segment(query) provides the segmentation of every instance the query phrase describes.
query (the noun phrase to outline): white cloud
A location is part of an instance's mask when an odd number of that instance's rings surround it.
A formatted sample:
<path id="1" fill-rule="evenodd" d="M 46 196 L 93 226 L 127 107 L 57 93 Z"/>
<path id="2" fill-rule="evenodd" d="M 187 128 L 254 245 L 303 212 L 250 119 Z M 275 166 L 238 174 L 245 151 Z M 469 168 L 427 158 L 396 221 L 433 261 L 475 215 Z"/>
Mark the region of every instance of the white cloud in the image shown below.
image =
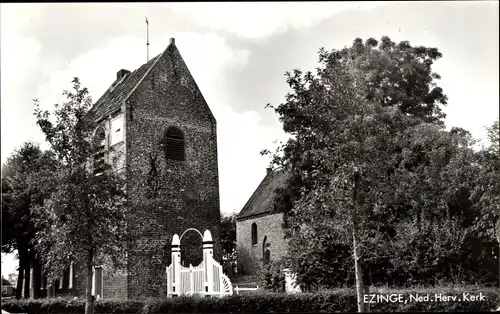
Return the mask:
<path id="1" fill-rule="evenodd" d="M 132 37 L 120 37 L 109 42 L 107 46 L 96 49 L 83 54 L 64 65 L 52 75 L 50 80 L 40 86 L 37 92 L 37 97 L 43 102 L 50 105 L 55 102 L 64 100 L 61 94 L 62 89 L 71 87 L 70 83 L 73 77 L 79 77 L 83 85 L 88 88 L 95 102 L 115 79 L 117 71 L 121 69 L 135 70 L 146 62 L 146 47 L 142 38 Z M 214 34 L 202 35 L 188 32 L 174 34 L 176 44 L 197 82 L 210 82 L 222 75 L 225 67 L 236 67 L 245 65 L 250 54 L 248 50 L 237 50 L 227 45 L 223 38 Z M 154 57 L 159 54 L 169 45 L 169 35 L 157 39 L 150 49 L 150 58 Z"/>
<path id="2" fill-rule="evenodd" d="M 1 81 L 1 116 L 2 162 L 4 162 L 10 153 L 12 151 L 26 141 L 39 141 L 43 139 L 26 124 L 31 123 L 34 125 L 35 120 L 32 114 L 32 96 L 26 90 L 30 88 L 29 83 L 29 77 L 35 73 L 39 73 L 43 69 L 44 65 L 37 62 L 37 59 L 41 46 L 35 39 L 15 37 L 2 34 L 1 41 L 2 50 L 1 55 L 1 75 L 3 79 Z"/>
<path id="3" fill-rule="evenodd" d="M 16 3 L 12 4 L 0 4 L 0 11 L 1 21 L 0 23 L 2 31 L 2 37 L 7 34 L 18 34 L 24 27 L 28 26 L 33 18 L 37 16 L 41 8 L 46 4 L 30 3 Z"/>
<path id="4" fill-rule="evenodd" d="M 224 30 L 245 38 L 264 38 L 276 33 L 285 31 L 288 27 L 299 28 L 308 27 L 339 12 L 354 9 L 359 9 L 366 10 L 388 3 L 370 2 L 291 2 L 287 3 L 273 2 L 224 3 L 210 2 L 205 3 L 170 3 L 164 5 L 170 8 L 176 13 L 192 18 L 203 27 L 206 27 L 212 30 Z"/>
<path id="5" fill-rule="evenodd" d="M 197 82 L 209 83 L 216 78 L 221 79 L 224 74 L 224 69 L 229 68 L 237 68 L 246 66 L 251 52 L 244 49 L 235 49 L 227 44 L 225 38 L 213 33 L 203 35 L 191 32 L 179 32 L 172 35 L 176 40 L 176 44 L 184 60 L 187 64 L 193 76 Z"/>
<path id="6" fill-rule="evenodd" d="M 285 134 L 278 128 L 268 127 L 261 125 L 261 117 L 254 111 L 249 111 L 242 113 L 236 113 L 228 106 L 217 108 L 218 112 L 215 114 L 218 120 L 218 146 L 221 204 L 221 211 L 226 212 L 239 212 L 255 190 L 260 182 L 265 177 L 265 169 L 269 164 L 269 158 L 260 156 L 260 151 L 265 148 L 273 148 L 275 139 L 282 140 L 286 138 Z"/>
<path id="7" fill-rule="evenodd" d="M 49 64 L 42 62 L 38 59 L 42 46 L 35 38 L 24 37 L 20 36 L 22 29 L 29 25 L 33 18 L 37 16 L 44 4 L 1 4 L 0 16 L 1 30 L 1 65 L 0 70 L 2 78 L 1 83 L 1 110 L 2 150 L 1 161 L 4 162 L 12 151 L 26 141 L 42 142 L 43 138 L 40 132 L 36 132 L 35 120 L 32 114 L 32 100 L 33 96 L 30 91 L 34 84 L 32 77 L 40 74 L 50 68 Z"/>
<path id="8" fill-rule="evenodd" d="M 448 95 L 448 103 L 443 109 L 447 116 L 445 121 L 448 129 L 452 127 L 461 127 L 471 132 L 472 136 L 482 141 L 487 145 L 487 133 L 485 127 L 489 127 L 499 116 L 498 106 L 499 100 L 498 80 L 498 61 L 496 67 L 491 67 L 496 69 L 497 76 L 491 75 L 494 71 L 486 71 L 477 67 L 457 68 L 456 64 L 459 64 L 461 60 L 455 57 L 452 51 L 443 51 L 443 55 L 448 57 L 437 61 L 433 68 L 433 70 L 441 75 L 442 79 L 437 82 L 438 86 L 442 87 L 445 94 Z"/>

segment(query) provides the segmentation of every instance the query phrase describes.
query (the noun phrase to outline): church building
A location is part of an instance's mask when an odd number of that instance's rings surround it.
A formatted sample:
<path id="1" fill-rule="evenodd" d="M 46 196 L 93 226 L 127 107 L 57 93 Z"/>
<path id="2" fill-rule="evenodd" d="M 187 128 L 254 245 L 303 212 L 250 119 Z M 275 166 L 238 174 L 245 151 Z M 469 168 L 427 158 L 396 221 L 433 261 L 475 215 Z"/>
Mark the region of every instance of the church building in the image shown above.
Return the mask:
<path id="1" fill-rule="evenodd" d="M 267 167 L 265 177 L 251 196 L 239 213 L 236 219 L 237 254 L 238 258 L 237 262 L 241 270 L 243 275 L 254 275 L 266 262 L 279 259 L 285 255 L 286 249 L 286 243 L 284 237 L 284 232 L 282 227 L 283 221 L 283 213 L 274 212 L 274 202 L 277 189 L 283 187 L 288 177 L 286 173 L 282 171 L 273 171 Z"/>
<path id="2" fill-rule="evenodd" d="M 116 79 L 90 110 L 89 116 L 95 127 L 94 141 L 102 148 L 93 159 L 95 171 L 99 171 L 99 165 L 106 163 L 125 173 L 128 207 L 143 219 L 129 222 L 131 230 L 140 243 L 129 246 L 127 253 L 127 266 L 125 270 L 111 276 L 111 271 L 104 266 L 95 269 L 93 293 L 101 298 L 123 298 L 152 297 L 162 295 L 166 288 L 165 277 L 166 268 L 170 263 L 170 245 L 174 234 L 182 234 L 186 229 L 210 230 L 214 243 L 214 256 L 217 260 L 221 256 L 220 237 L 220 214 L 216 120 L 176 46 L 173 37 L 164 51 L 134 71 L 117 70 Z M 68 294 L 79 296 L 85 293 L 85 275 L 78 265 L 74 265 L 64 273 L 64 278 L 55 284 L 55 295 Z M 186 249 L 185 264 L 197 265 L 202 260 L 201 237 L 195 232 L 187 232 L 181 241 L 181 248 L 199 248 L 199 254 L 187 254 L 193 250 Z M 40 270 L 35 270 L 33 288 L 37 290 L 46 290 L 46 283 Z"/>

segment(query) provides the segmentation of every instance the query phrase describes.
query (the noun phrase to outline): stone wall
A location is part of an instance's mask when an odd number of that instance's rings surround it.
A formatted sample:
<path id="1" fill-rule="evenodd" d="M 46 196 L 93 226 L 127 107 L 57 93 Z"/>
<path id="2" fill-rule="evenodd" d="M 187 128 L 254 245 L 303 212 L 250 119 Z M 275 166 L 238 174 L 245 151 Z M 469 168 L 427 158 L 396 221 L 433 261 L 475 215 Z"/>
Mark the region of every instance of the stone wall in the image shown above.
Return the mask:
<path id="1" fill-rule="evenodd" d="M 270 260 L 276 260 L 284 256 L 286 252 L 286 246 L 284 238 L 284 232 L 282 228 L 283 216 L 282 212 L 277 214 L 270 214 L 263 216 L 238 220 L 236 224 L 237 240 L 238 264 L 242 266 L 244 275 L 254 274 L 258 271 L 262 264 L 264 238 L 271 245 L 267 248 L 270 250 Z M 251 231 L 253 222 L 257 225 L 257 244 L 252 246 L 252 240 Z"/>

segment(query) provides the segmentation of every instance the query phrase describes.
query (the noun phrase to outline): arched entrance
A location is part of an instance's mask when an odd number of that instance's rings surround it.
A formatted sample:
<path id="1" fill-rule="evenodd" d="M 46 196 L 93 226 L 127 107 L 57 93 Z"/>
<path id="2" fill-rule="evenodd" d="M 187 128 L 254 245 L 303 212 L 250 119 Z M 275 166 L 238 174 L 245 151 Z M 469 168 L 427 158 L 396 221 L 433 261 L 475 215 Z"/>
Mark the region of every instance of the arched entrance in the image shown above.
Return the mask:
<path id="1" fill-rule="evenodd" d="M 230 295 L 233 293 L 232 284 L 228 277 L 223 272 L 222 266 L 218 262 L 213 259 L 213 240 L 209 230 L 205 230 L 202 239 L 203 261 L 197 266 L 190 265 L 189 267 L 185 267 L 180 264 L 181 256 L 181 248 L 179 235 L 175 234 L 172 238 L 171 251 L 171 257 L 172 263 L 166 268 L 167 280 L 167 295 L 170 297 L 184 295 L 213 295 L 217 296 Z"/>
<path id="2" fill-rule="evenodd" d="M 203 236 L 197 229 L 193 228 L 189 228 L 184 231 L 180 236 L 181 252 L 181 265 L 188 268 L 190 264 L 194 266 L 198 265 L 202 262 L 203 258 L 202 246 Z"/>

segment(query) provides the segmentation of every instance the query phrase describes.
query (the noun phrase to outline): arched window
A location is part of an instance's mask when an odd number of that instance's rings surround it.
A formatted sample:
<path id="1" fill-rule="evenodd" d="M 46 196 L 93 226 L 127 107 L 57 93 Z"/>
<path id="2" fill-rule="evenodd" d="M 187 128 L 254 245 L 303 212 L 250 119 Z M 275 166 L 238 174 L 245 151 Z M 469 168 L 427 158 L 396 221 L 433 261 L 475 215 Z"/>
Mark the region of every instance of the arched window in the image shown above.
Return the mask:
<path id="1" fill-rule="evenodd" d="M 184 137 L 182 132 L 178 128 L 174 127 L 171 127 L 167 129 L 163 143 L 164 150 L 166 159 L 174 160 L 183 161 L 185 160 L 185 156 Z"/>
<path id="2" fill-rule="evenodd" d="M 253 223 L 251 229 L 251 235 L 252 241 L 252 245 L 257 245 L 257 238 L 258 240 L 257 233 L 257 227 L 256 223 Z"/>
<path id="3" fill-rule="evenodd" d="M 96 132 L 93 139 L 92 143 L 94 147 L 93 168 L 94 173 L 97 174 L 102 172 L 105 160 L 105 145 L 106 137 L 104 128 L 100 127 Z"/>
<path id="4" fill-rule="evenodd" d="M 269 247 L 269 243 L 267 241 L 267 235 L 265 235 L 263 240 L 262 243 L 262 260 L 264 265 L 265 265 L 269 262 L 270 254 L 268 247 Z"/>

